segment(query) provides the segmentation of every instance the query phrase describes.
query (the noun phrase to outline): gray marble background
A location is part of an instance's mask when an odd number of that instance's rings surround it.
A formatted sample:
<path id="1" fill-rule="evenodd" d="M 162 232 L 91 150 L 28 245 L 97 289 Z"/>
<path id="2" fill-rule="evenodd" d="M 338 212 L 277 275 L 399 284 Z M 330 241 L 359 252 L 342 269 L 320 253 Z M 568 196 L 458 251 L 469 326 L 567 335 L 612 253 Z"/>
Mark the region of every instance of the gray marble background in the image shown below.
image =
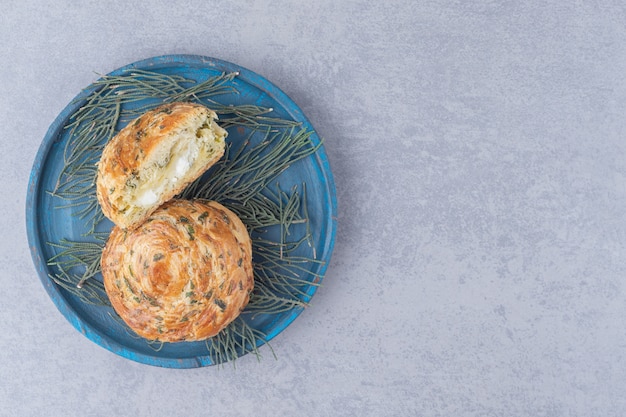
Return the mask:
<path id="1" fill-rule="evenodd" d="M 198 1 L 57 1 L 45 7 L 38 0 L 3 2 L 0 18 L 0 178 L 0 280 L 0 416 L 554 416 L 626 416 L 626 309 L 624 277 L 626 269 L 626 12 L 625 2 L 413 1 L 250 1 L 226 3 Z M 324 283 L 312 306 L 272 342 L 278 361 L 265 349 L 260 364 L 249 354 L 232 367 L 173 370 L 140 365 L 112 354 L 82 336 L 57 312 L 35 273 L 26 238 L 25 201 L 31 164 L 48 126 L 74 96 L 101 74 L 146 57 L 180 53 L 212 56 L 237 63 L 269 78 L 299 104 L 323 138 L 335 177 L 339 204 L 336 248 Z"/>

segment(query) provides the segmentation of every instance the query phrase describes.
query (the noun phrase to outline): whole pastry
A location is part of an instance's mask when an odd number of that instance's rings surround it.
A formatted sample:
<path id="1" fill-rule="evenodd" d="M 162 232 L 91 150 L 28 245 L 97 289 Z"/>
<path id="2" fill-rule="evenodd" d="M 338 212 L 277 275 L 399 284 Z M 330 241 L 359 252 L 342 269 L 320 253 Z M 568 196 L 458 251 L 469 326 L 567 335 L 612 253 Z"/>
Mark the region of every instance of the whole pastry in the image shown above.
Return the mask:
<path id="1" fill-rule="evenodd" d="M 97 197 L 104 214 L 118 226 L 124 228 L 132 228 L 139 224 L 152 212 L 163 203 L 173 198 L 223 156 L 227 132 L 216 123 L 217 117 L 215 112 L 199 104 L 182 102 L 177 102 L 163 105 L 147 112 L 131 122 L 107 143 L 102 153 L 98 166 L 96 186 Z"/>
<path id="2" fill-rule="evenodd" d="M 105 289 L 116 312 L 137 334 L 147 339 L 171 342 L 203 340 L 217 334 L 241 313 L 247 304 L 254 285 L 251 241 L 245 226 L 233 212 L 216 202 L 174 199 L 164 204 L 132 231 L 114 227 L 103 251 L 101 263 Z"/>

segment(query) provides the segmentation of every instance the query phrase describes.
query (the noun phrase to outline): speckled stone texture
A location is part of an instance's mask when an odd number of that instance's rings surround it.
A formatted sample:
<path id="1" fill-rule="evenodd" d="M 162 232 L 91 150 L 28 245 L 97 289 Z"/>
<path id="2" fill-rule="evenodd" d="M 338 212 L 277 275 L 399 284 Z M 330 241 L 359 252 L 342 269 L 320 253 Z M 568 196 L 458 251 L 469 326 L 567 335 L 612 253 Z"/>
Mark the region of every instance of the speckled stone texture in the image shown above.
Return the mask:
<path id="1" fill-rule="evenodd" d="M 47 6 L 32 0 L 4 4 L 0 19 L 0 127 L 1 227 L 0 254 L 0 416 L 172 416 L 547 416 L 626 416 L 626 304 L 625 300 L 626 244 L 626 12 L 625 2 L 413 1 L 251 1 L 227 3 L 199 1 L 107 2 L 52 2 Z M 324 139 L 337 184 L 339 225 L 335 250 L 324 284 L 313 299 L 313 305 L 271 343 L 278 359 L 265 347 L 260 364 L 251 355 L 221 369 L 167 370 L 134 363 L 108 352 L 74 330 L 54 307 L 37 277 L 28 251 L 24 211 L 30 167 L 48 126 L 77 92 L 103 73 L 146 57 L 178 53 L 208 55 L 237 63 L 267 77 L 295 99 Z"/>

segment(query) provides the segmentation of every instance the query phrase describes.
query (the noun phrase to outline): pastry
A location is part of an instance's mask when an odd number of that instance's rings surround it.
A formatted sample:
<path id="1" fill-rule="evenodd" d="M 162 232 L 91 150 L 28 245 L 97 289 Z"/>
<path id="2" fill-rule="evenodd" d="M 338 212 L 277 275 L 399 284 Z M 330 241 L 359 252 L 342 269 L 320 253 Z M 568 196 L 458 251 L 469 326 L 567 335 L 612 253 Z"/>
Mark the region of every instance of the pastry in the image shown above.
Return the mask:
<path id="1" fill-rule="evenodd" d="M 101 265 L 105 288 L 114 309 L 129 327 L 142 337 L 152 340 L 171 342 L 203 340 L 215 335 L 237 317 L 247 304 L 254 285 L 251 241 L 245 226 L 233 212 L 214 201 L 173 199 L 160 207 L 132 231 L 114 227 L 103 251 Z"/>
<path id="2" fill-rule="evenodd" d="M 163 203 L 174 197 L 220 159 L 224 155 L 227 132 L 217 124 L 217 114 L 201 104 L 178 102 L 163 105 L 147 112 L 131 122 L 106 144 L 99 162 L 96 183 L 97 198 L 105 216 L 122 229 L 132 228 L 138 225 Z"/>

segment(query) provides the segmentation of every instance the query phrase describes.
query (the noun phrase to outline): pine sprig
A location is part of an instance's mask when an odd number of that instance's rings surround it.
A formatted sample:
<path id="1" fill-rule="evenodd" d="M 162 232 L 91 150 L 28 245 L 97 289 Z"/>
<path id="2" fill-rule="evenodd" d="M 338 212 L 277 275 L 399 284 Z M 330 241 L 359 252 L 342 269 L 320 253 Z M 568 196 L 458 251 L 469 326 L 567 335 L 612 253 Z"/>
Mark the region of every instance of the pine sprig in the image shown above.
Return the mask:
<path id="1" fill-rule="evenodd" d="M 294 163 L 315 153 L 322 143 L 315 147 L 311 146 L 310 136 L 312 132 L 306 129 L 296 130 L 293 128 L 275 133 L 269 129 L 266 130 L 262 141 L 252 147 L 249 140 L 244 141 L 234 152 L 229 145 L 226 151 L 225 157 L 212 168 L 210 181 L 201 178 L 195 182 L 182 194 L 183 198 L 191 196 L 219 201 L 236 201 L 244 205 L 248 200 L 266 192 L 272 181 Z"/>
<path id="2" fill-rule="evenodd" d="M 101 77 L 85 94 L 80 107 L 68 120 L 65 127 L 66 145 L 64 152 L 64 166 L 59 175 L 56 187 L 48 193 L 65 201 L 62 207 L 73 208 L 76 216 L 88 226 L 84 241 L 63 240 L 49 243 L 55 253 L 47 262 L 55 271 L 49 278 L 85 303 L 106 306 L 111 306 L 100 277 L 100 258 L 107 236 L 95 231 L 104 218 L 95 195 L 96 165 L 105 144 L 132 119 L 165 102 L 194 101 L 210 107 L 220 115 L 220 124 L 232 133 L 248 131 L 248 137 L 236 148 L 229 144 L 224 158 L 210 170 L 209 175 L 194 182 L 181 194 L 182 198 L 215 200 L 225 205 L 239 216 L 253 236 L 255 289 L 243 314 L 216 336 L 207 340 L 206 345 L 213 362 L 217 364 L 232 360 L 248 352 L 260 356 L 256 345 L 267 338 L 261 331 L 250 326 L 244 317 L 255 317 L 260 314 L 277 314 L 297 308 L 305 308 L 309 298 L 308 289 L 317 285 L 321 277 L 310 270 L 311 266 L 321 261 L 316 261 L 306 201 L 306 184 L 283 192 L 276 182 L 277 177 L 294 163 L 315 153 L 321 145 L 313 146 L 310 139 L 312 132 L 291 120 L 271 116 L 274 109 L 251 105 L 232 105 L 219 103 L 219 95 L 238 93 L 232 82 L 239 73 L 224 73 L 199 82 L 180 76 L 142 70 L 133 70 L 127 74 Z M 275 242 L 266 236 L 278 236 Z"/>

